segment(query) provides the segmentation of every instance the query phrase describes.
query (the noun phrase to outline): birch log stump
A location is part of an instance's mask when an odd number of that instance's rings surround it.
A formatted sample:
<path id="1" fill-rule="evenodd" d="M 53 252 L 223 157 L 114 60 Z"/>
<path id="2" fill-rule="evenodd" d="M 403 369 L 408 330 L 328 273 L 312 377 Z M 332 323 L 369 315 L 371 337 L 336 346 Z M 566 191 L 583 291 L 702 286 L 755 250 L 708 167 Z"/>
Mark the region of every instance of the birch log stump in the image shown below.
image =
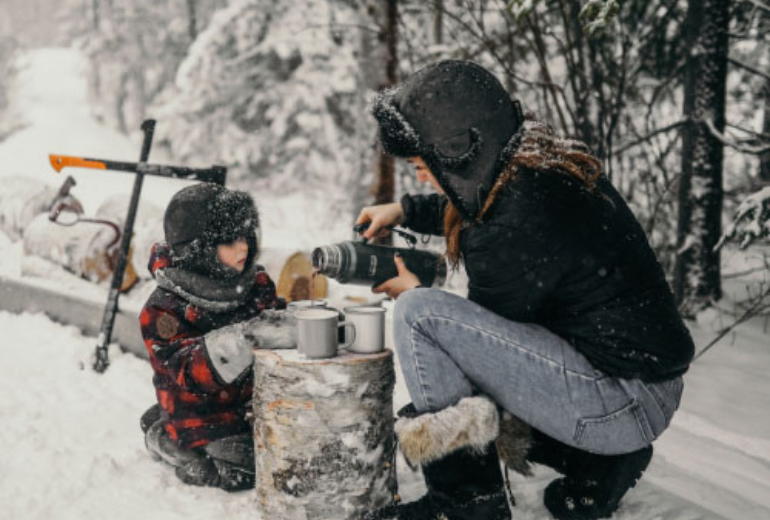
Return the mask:
<path id="1" fill-rule="evenodd" d="M 394 385 L 393 354 L 388 350 L 375 354 L 363 355 L 341 352 L 339 357 L 311 361 L 293 350 L 255 350 L 255 378 L 253 406 L 258 507 L 263 519 L 330 520 L 358 519 L 362 513 L 390 504 L 396 491 L 392 398 Z"/>

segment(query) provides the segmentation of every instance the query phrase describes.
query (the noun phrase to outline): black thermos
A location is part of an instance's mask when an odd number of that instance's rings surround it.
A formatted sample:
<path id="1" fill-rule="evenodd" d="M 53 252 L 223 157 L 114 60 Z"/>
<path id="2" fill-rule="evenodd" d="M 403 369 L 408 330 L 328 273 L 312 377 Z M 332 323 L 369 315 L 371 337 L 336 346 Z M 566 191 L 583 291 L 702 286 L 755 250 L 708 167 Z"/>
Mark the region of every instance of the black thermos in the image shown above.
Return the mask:
<path id="1" fill-rule="evenodd" d="M 320 273 L 341 283 L 368 285 L 377 285 L 399 275 L 394 260 L 395 253 L 399 252 L 408 269 L 418 277 L 422 285 L 426 287 L 443 285 L 447 272 L 446 263 L 439 254 L 429 251 L 369 244 L 353 241 L 349 241 L 327 246 L 317 247 L 312 254 L 312 262 L 315 269 Z"/>

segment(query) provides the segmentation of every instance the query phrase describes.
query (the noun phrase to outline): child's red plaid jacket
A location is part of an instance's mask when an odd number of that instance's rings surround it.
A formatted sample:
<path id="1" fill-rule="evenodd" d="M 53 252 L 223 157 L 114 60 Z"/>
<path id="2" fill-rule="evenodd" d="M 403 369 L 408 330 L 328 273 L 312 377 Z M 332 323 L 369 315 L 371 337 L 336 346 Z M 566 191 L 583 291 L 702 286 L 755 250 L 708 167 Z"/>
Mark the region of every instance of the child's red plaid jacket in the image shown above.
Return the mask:
<path id="1" fill-rule="evenodd" d="M 210 313 L 195 306 L 178 295 L 159 287 L 151 294 L 140 315 L 141 330 L 154 372 L 153 380 L 162 416 L 167 421 L 166 428 L 170 436 L 184 448 L 201 447 L 217 439 L 249 431 L 250 427 L 244 416 L 252 394 L 253 376 L 249 370 L 231 384 L 226 384 L 218 377 L 209 360 L 204 335 L 212 330 L 256 317 L 262 309 L 283 307 L 284 301 L 276 296 L 275 285 L 264 270 L 260 269 L 255 278 L 254 297 L 233 311 L 224 313 Z M 153 248 L 149 266 L 152 273 L 171 265 L 169 246 L 159 244 Z"/>

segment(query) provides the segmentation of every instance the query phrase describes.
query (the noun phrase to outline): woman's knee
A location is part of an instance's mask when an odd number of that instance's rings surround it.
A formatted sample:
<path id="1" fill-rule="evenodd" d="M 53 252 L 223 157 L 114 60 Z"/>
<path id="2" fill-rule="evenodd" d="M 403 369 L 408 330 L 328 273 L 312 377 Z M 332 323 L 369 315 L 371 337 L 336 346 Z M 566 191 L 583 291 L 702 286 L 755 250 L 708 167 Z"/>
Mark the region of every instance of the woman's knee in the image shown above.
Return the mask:
<path id="1" fill-rule="evenodd" d="M 424 315 L 425 310 L 429 308 L 431 297 L 426 293 L 433 292 L 423 289 L 413 289 L 401 294 L 396 301 L 394 308 L 394 328 L 402 327 L 411 328 L 412 324 L 420 317 Z"/>
<path id="2" fill-rule="evenodd" d="M 423 289 L 414 289 L 406 292 L 400 295 L 394 306 L 393 322 L 394 344 L 400 356 L 409 355 L 406 350 L 413 348 L 413 343 L 412 338 L 414 331 L 421 319 L 431 315 L 431 308 L 436 303 L 434 291 Z"/>

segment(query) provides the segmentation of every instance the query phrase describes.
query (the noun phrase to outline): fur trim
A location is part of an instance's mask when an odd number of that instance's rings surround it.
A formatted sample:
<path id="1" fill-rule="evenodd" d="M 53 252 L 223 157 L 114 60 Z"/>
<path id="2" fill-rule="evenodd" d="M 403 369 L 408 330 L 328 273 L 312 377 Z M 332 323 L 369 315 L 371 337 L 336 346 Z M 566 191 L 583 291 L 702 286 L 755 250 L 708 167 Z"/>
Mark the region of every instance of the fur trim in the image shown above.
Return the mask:
<path id="1" fill-rule="evenodd" d="M 384 149 L 388 154 L 398 157 L 407 157 L 419 155 L 422 148 L 421 137 L 393 103 L 393 98 L 398 89 L 398 87 L 386 90 L 377 95 L 372 105 L 372 114 L 378 122 L 380 129 L 380 140 Z"/>
<path id="2" fill-rule="evenodd" d="M 521 128 L 521 137 L 514 154 L 509 155 L 508 161 L 514 155 L 520 159 L 528 159 L 532 162 L 539 164 L 542 169 L 549 169 L 557 165 L 559 160 L 559 152 L 570 153 L 576 152 L 590 154 L 590 148 L 583 142 L 556 134 L 551 126 L 539 120 L 526 119 Z"/>
<path id="3" fill-rule="evenodd" d="M 499 436 L 496 441 L 496 445 L 500 459 L 504 462 L 506 466 L 520 474 L 527 476 L 532 476 L 531 464 L 528 462 L 527 457 L 532 444 L 531 431 L 530 426 L 522 420 L 506 411 L 502 415 L 500 422 L 500 431 Z"/>
<path id="4" fill-rule="evenodd" d="M 498 438 L 499 420 L 496 406 L 489 398 L 482 396 L 462 398 L 457 404 L 434 413 L 425 413 L 413 418 L 401 418 L 394 424 L 402 451 L 407 461 L 413 466 L 426 464 L 439 459 L 461 448 L 468 448 L 482 454 L 491 442 Z"/>

